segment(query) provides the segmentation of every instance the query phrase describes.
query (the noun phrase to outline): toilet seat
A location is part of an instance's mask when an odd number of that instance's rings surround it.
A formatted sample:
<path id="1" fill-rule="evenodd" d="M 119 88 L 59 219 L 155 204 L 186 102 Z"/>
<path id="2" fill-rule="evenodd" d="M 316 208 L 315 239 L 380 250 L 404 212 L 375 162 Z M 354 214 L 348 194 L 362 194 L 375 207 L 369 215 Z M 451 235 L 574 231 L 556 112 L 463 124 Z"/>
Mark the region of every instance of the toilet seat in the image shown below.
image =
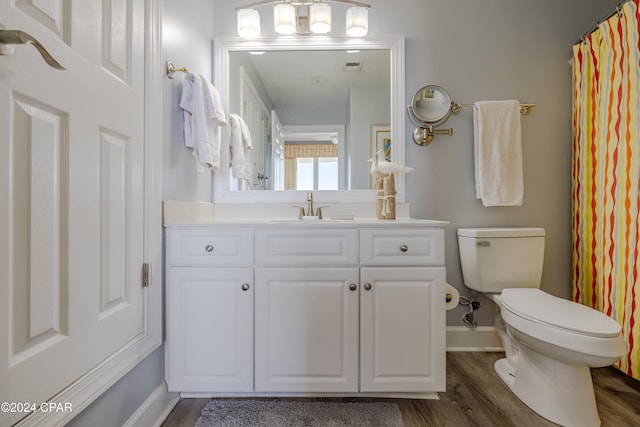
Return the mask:
<path id="1" fill-rule="evenodd" d="M 624 352 L 625 346 L 620 327 L 614 320 L 599 312 L 576 303 L 558 298 L 545 293 L 539 289 L 523 288 L 517 289 L 503 289 L 501 296 L 501 316 L 508 329 L 513 329 L 516 335 L 523 334 L 542 343 L 548 344 L 564 350 L 555 355 L 560 358 L 564 351 L 580 353 L 584 355 L 589 355 L 589 367 L 604 366 L 598 361 L 619 358 Z M 586 322 L 586 326 L 579 323 L 582 319 Z M 590 333 L 583 333 L 579 331 L 586 331 Z M 522 342 L 523 338 L 517 339 Z"/>
<path id="2" fill-rule="evenodd" d="M 621 329 L 617 322 L 600 312 L 596 310 L 575 302 L 556 297 L 538 289 L 532 288 L 511 288 L 502 290 L 501 299 L 503 308 L 518 316 L 531 321 L 572 333 L 593 337 L 610 338 L 620 335 Z"/>

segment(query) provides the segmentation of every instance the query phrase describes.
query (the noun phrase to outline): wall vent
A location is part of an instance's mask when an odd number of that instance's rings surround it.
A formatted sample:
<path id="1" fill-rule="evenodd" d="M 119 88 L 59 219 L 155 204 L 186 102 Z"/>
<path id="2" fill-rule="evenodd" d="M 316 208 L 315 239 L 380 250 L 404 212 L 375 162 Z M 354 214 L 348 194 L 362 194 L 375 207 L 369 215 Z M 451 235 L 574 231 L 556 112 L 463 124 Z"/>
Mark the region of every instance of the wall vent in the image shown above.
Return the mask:
<path id="1" fill-rule="evenodd" d="M 362 62 L 358 61 L 349 61 L 351 62 L 346 62 L 344 69 L 344 71 L 361 71 L 362 67 Z"/>

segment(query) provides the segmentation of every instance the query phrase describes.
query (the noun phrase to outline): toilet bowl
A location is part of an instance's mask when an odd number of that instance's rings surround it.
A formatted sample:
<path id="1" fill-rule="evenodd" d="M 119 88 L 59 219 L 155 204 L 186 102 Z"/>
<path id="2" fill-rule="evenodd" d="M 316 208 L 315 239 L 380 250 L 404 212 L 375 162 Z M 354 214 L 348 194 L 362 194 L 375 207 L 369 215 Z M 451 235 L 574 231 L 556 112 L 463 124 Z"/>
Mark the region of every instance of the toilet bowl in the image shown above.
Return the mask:
<path id="1" fill-rule="evenodd" d="M 496 303 L 498 309 L 495 320 L 496 330 L 502 340 L 506 357 L 497 361 L 495 365 L 496 372 L 506 385 L 526 404 L 537 413 L 551 421 L 564 426 L 600 426 L 590 372 L 590 368 L 611 365 L 625 353 L 625 347 L 620 326 L 606 315 L 583 305 L 547 294 L 539 289 L 544 247 L 544 229 L 493 228 L 489 229 L 458 229 L 458 238 L 465 286 L 483 293 Z"/>

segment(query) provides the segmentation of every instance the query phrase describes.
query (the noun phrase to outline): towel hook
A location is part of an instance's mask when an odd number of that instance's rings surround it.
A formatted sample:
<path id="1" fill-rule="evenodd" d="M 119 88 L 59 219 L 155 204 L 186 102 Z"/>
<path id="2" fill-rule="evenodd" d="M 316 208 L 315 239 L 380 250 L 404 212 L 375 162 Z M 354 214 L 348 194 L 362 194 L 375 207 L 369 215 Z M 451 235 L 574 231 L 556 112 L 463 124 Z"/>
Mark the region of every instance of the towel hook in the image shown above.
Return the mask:
<path id="1" fill-rule="evenodd" d="M 170 79 L 174 79 L 175 77 L 175 73 L 178 72 L 182 72 L 187 73 L 188 71 L 186 67 L 178 68 L 176 68 L 174 64 L 172 62 L 168 61 L 167 60 L 165 67 L 165 71 L 167 75 Z"/>

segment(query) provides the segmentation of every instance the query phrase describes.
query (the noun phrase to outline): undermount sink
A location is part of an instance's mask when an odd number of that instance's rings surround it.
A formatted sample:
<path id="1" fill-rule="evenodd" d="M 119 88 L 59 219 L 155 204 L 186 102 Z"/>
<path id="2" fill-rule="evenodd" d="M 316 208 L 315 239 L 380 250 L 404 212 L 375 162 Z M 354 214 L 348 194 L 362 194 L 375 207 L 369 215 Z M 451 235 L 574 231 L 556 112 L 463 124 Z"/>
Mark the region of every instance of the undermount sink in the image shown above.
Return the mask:
<path id="1" fill-rule="evenodd" d="M 335 221 L 342 222 L 348 221 L 353 222 L 355 218 L 352 214 L 337 214 L 329 218 L 324 218 L 317 216 L 304 216 L 301 218 L 292 218 L 274 219 L 269 222 L 288 223 L 308 223 L 337 222 Z"/>
<path id="2" fill-rule="evenodd" d="M 311 218 L 307 219 L 278 219 L 270 220 L 270 222 L 285 223 L 307 223 L 328 222 L 332 220 L 328 219 L 321 219 L 323 220 L 316 218 Z"/>

